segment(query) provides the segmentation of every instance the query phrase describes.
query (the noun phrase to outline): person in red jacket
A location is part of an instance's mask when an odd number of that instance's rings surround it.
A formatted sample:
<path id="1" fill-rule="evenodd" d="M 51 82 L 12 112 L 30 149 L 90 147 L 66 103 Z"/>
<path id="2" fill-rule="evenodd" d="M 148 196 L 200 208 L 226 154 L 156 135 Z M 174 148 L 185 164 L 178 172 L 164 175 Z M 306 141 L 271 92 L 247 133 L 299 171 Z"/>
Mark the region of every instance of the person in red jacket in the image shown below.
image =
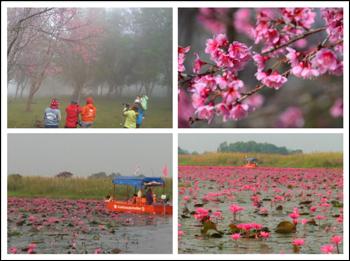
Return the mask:
<path id="1" fill-rule="evenodd" d="M 67 107 L 65 111 L 66 111 L 66 117 L 65 128 L 77 128 L 79 121 L 80 106 L 79 105 L 76 101 L 73 100 Z"/>

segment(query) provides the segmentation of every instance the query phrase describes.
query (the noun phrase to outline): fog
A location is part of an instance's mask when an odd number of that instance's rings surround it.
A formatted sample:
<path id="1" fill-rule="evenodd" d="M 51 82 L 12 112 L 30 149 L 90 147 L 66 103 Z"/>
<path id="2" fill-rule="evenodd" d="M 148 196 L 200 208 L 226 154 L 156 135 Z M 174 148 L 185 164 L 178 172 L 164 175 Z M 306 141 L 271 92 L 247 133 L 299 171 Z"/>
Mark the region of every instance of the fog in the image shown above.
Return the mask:
<path id="1" fill-rule="evenodd" d="M 88 176 L 91 174 L 99 172 L 113 173 L 119 173 L 123 175 L 135 175 L 142 174 L 146 176 L 162 176 L 162 167 L 167 166 L 169 170 L 169 175 L 172 175 L 172 139 L 170 134 L 63 134 L 10 134 L 8 137 L 8 174 L 17 173 L 23 175 L 53 176 L 63 171 L 67 171 L 71 172 L 76 176 Z"/>
<path id="2" fill-rule="evenodd" d="M 8 93 L 10 98 L 25 98 L 29 111 L 35 96 L 68 96 L 79 101 L 85 96 L 90 95 L 112 98 L 135 96 L 139 94 L 146 94 L 150 97 L 161 97 L 171 101 L 172 77 L 172 9 L 157 8 L 110 8 L 106 9 L 100 8 L 8 8 Z"/>

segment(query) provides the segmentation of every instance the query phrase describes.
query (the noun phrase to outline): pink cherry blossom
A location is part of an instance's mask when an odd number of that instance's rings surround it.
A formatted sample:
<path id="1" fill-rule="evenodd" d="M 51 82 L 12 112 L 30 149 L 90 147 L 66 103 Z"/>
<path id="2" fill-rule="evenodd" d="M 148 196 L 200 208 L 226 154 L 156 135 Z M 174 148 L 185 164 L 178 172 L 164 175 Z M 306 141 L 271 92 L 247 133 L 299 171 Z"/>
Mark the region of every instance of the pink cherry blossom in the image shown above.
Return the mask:
<path id="1" fill-rule="evenodd" d="M 342 117 L 343 115 L 343 100 L 344 99 L 341 98 L 337 99 L 331 108 L 330 111 L 331 116 L 335 118 Z"/>
<path id="2" fill-rule="evenodd" d="M 188 47 L 178 47 L 178 70 L 179 72 L 183 72 L 185 71 L 185 67 L 183 63 L 184 63 L 185 59 L 185 55 L 190 51 L 190 46 L 186 46 Z"/>
<path id="3" fill-rule="evenodd" d="M 287 81 L 287 78 L 276 71 L 272 72 L 266 72 L 260 71 L 262 72 L 257 72 L 256 75 L 257 80 L 261 81 L 265 86 L 276 89 L 277 90 L 283 86 Z"/>
<path id="4" fill-rule="evenodd" d="M 315 57 L 312 61 L 313 67 L 317 68 L 317 69 L 321 75 L 327 72 L 328 71 L 333 71 L 337 69 L 337 67 L 338 63 L 336 54 L 332 51 L 333 50 L 322 48 L 324 49 L 322 49 L 316 53 Z"/>
<path id="5" fill-rule="evenodd" d="M 206 64 L 206 62 L 202 61 L 199 56 L 198 53 L 195 53 L 196 58 L 194 62 L 193 71 L 195 73 L 200 73 L 202 66 Z"/>
<path id="6" fill-rule="evenodd" d="M 326 23 L 327 27 L 327 32 L 330 38 L 329 39 L 330 41 L 335 42 L 339 40 L 343 39 L 343 8 L 324 8 L 322 9 L 321 10 L 322 16 Z"/>
<path id="7" fill-rule="evenodd" d="M 243 34 L 247 35 L 249 38 L 254 39 L 255 32 L 254 26 L 251 24 L 250 19 L 251 9 L 247 8 L 239 8 L 234 14 L 233 20 L 233 24 L 237 32 Z"/>
<path id="8" fill-rule="evenodd" d="M 315 21 L 316 13 L 312 11 L 312 8 L 282 8 L 281 12 L 284 20 L 288 23 L 292 23 L 301 27 L 309 29 L 313 24 Z"/>
<path id="9" fill-rule="evenodd" d="M 262 54 L 256 54 L 252 56 L 252 57 L 256 64 L 258 69 L 258 71 L 263 71 L 265 67 L 265 63 L 270 59 L 270 57 L 261 55 Z"/>
<path id="10" fill-rule="evenodd" d="M 291 128 L 299 128 L 304 126 L 304 121 L 303 114 L 300 108 L 291 106 L 291 107 L 288 108 L 283 112 L 279 115 L 279 118 L 277 124 L 278 127 Z"/>
<path id="11" fill-rule="evenodd" d="M 249 105 L 247 104 L 237 104 L 230 110 L 229 117 L 234 120 L 239 120 L 245 118 L 248 114 L 249 109 Z"/>
<path id="12" fill-rule="evenodd" d="M 213 119 L 215 115 L 215 110 L 214 106 L 209 105 L 205 105 L 205 106 L 198 107 L 195 113 L 199 119 L 204 119 L 208 121 L 210 123 Z"/>

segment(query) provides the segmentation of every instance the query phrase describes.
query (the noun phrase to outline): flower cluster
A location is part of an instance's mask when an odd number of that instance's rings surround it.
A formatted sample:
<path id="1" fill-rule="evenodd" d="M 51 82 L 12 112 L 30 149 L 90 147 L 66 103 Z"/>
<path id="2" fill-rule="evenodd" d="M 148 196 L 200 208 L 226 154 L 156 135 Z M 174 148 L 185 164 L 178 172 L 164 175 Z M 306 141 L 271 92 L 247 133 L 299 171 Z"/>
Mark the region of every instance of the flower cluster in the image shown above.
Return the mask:
<path id="1" fill-rule="evenodd" d="M 184 72 L 185 70 L 184 62 L 185 60 L 185 54 L 189 52 L 190 48 L 189 46 L 185 47 L 178 47 L 178 72 Z"/>

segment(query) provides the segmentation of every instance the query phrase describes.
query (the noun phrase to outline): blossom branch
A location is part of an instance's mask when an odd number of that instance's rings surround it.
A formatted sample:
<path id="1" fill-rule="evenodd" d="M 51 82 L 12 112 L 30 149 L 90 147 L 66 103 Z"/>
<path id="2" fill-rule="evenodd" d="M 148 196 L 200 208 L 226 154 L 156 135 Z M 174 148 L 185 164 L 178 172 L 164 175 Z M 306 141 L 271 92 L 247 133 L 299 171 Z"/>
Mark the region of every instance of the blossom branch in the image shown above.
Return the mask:
<path id="1" fill-rule="evenodd" d="M 296 37 L 285 43 L 275 47 L 271 49 L 261 53 L 263 54 L 261 55 L 266 55 L 271 53 L 277 50 L 288 46 L 293 43 L 297 41 L 305 38 L 313 34 L 327 30 L 326 29 L 326 27 L 322 27 L 312 30 L 309 31 Z"/>

